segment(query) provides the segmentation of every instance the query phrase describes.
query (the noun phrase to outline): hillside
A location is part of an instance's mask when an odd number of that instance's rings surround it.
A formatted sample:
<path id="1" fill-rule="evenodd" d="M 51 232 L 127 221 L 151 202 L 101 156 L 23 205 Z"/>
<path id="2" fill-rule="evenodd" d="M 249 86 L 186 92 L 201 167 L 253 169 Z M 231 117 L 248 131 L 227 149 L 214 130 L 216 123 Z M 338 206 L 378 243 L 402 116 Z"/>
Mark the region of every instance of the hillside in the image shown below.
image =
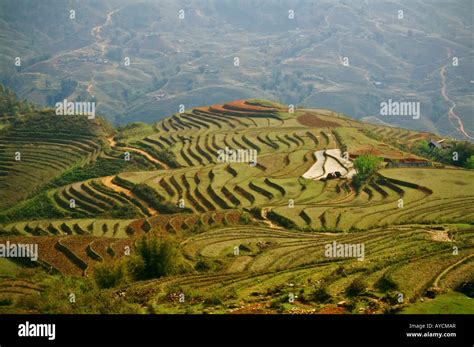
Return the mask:
<path id="1" fill-rule="evenodd" d="M 447 151 L 463 147 L 458 161 L 435 162 L 434 155 L 445 149 L 432 150 L 429 155 L 421 150 L 428 140 L 439 141 L 441 137 L 434 134 L 365 123 L 326 109 L 295 108 L 294 112 L 280 103 L 259 99 L 249 99 L 191 108 L 149 124 L 136 122 L 114 129 L 100 117 L 90 120 L 83 116 L 57 116 L 50 110 L 31 110 L 7 119 L 0 132 L 1 188 L 0 239 L 2 243 L 37 243 L 39 261 L 0 259 L 0 312 L 102 312 L 106 309 L 94 300 L 71 307 L 57 292 L 74 290 L 79 295 L 94 295 L 98 289 L 109 307 L 106 312 L 178 313 L 393 313 L 410 308 L 421 300 L 434 302 L 438 293 L 451 293 L 474 279 L 474 171 L 466 169 L 474 151 L 469 143 L 441 141 Z M 93 280 L 121 264 L 140 253 L 138 241 L 143 237 L 174 241 L 181 258 L 175 273 L 146 280 L 128 278 L 99 290 Z M 380 169 L 364 184 L 357 186 L 353 178 L 358 159 L 369 155 L 380 158 Z M 326 248 L 334 243 L 363 245 L 365 252 L 361 257 L 327 257 Z M 42 296 L 57 303 L 52 306 L 43 305 Z M 186 305 L 178 303 L 184 293 Z M 15 160 L 16 151 L 21 153 L 21 160 Z"/>
<path id="2" fill-rule="evenodd" d="M 472 3 L 468 0 L 457 1 L 444 7 L 441 14 L 437 2 L 414 1 L 394 2 L 379 0 L 359 2 L 340 0 L 324 0 L 312 1 L 290 0 L 281 2 L 263 0 L 234 2 L 230 1 L 144 1 L 116 0 L 68 2 L 59 4 L 55 1 L 4 0 L 0 5 L 0 29 L 4 34 L 0 39 L 3 50 L 0 54 L 0 81 L 10 87 L 22 98 L 43 106 L 50 106 L 64 98 L 97 102 L 97 111 L 118 126 L 136 121 L 153 122 L 177 111 L 177 105 L 184 104 L 187 108 L 227 102 L 234 99 L 265 98 L 310 108 L 323 107 L 377 124 L 391 125 L 421 131 L 427 131 L 472 142 L 474 129 L 472 120 L 473 70 L 472 47 Z M 420 102 L 421 116 L 418 120 L 408 116 L 382 116 L 379 103 L 389 100 Z M 294 18 L 290 19 L 289 10 L 294 11 Z M 234 65 L 235 58 L 239 58 L 238 66 Z M 15 65 L 18 57 L 22 64 Z M 341 63 L 347 58 L 348 65 Z"/>

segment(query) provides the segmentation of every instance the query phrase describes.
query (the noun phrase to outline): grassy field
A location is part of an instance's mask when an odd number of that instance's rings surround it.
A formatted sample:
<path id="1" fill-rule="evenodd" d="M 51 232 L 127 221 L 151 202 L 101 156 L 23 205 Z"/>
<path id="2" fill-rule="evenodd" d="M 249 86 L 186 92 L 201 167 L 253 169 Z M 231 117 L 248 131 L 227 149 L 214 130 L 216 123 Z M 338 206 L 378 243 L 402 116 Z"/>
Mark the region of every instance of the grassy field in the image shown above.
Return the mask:
<path id="1" fill-rule="evenodd" d="M 474 314 L 474 305 L 472 301 L 473 299 L 461 293 L 453 292 L 451 293 L 443 294 L 433 299 L 428 299 L 423 302 L 419 302 L 403 310 L 401 313 L 406 314 Z"/>

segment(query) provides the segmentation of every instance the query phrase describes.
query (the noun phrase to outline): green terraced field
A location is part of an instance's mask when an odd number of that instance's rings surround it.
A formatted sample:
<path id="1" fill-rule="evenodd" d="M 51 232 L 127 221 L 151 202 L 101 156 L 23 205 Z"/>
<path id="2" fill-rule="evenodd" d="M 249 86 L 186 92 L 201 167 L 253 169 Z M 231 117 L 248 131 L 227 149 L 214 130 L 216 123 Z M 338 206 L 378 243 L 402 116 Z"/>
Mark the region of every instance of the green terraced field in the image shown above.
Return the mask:
<path id="1" fill-rule="evenodd" d="M 141 302 L 139 312 L 178 313 L 413 313 L 434 312 L 448 304 L 458 313 L 467 313 L 461 308 L 465 299 L 455 293 L 459 285 L 474 278 L 474 171 L 435 163 L 410 152 L 418 142 L 436 135 L 358 122 L 327 110 L 298 109 L 290 114 L 282 105 L 261 100 L 238 100 L 221 105 L 194 108 L 163 119 L 152 125 L 134 124 L 115 131 L 99 121 L 76 132 L 66 132 L 63 126 L 51 124 L 40 131 L 33 126 L 11 124 L 0 130 L 0 177 L 2 212 L 0 216 L 0 240 L 14 242 L 35 241 L 39 246 L 39 259 L 36 265 L 4 259 L 0 265 L 0 296 L 12 303 L 0 309 L 0 313 L 27 310 L 21 298 L 32 297 L 49 288 L 51 278 L 94 278 L 102 265 L 117 266 L 136 256 L 135 242 L 143 237 L 174 240 L 182 260 L 175 275 L 144 281 L 128 279 L 105 292 L 121 291 L 131 303 Z M 347 161 L 367 153 L 383 158 L 382 169 L 358 190 L 350 178 L 317 180 L 302 178 L 318 161 L 317 150 L 327 159 L 331 149 L 347 150 Z M 363 261 L 354 256 L 330 257 L 325 252 L 332 243 L 364 246 Z M 220 159 L 218 151 L 227 149 L 253 151 L 257 159 L 254 163 Z M 23 270 L 37 274 L 24 291 L 11 291 Z M 344 167 L 343 159 L 331 157 L 324 169 Z M 358 280 L 363 282 L 363 289 L 354 295 L 350 289 Z M 121 167 L 104 170 L 104 162 L 121 162 Z M 430 304 L 424 299 L 433 293 L 441 295 Z M 186 299 L 186 305 L 175 299 L 182 293 Z M 14 160 L 16 151 L 21 152 L 21 161 Z M 402 168 L 393 163 L 408 163 Z"/>

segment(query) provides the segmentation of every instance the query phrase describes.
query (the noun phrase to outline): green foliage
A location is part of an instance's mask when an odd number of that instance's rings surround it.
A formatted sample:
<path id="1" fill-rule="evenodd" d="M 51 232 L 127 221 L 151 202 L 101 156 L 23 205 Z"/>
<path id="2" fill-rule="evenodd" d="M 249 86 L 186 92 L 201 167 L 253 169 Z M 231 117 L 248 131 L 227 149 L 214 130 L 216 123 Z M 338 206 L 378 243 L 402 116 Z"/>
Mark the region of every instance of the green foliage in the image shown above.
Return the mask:
<path id="1" fill-rule="evenodd" d="M 145 219 L 142 226 L 142 230 L 146 231 L 144 232 L 148 232 L 150 231 L 152 227 L 148 220 Z"/>
<path id="2" fill-rule="evenodd" d="M 114 159 L 98 158 L 96 161 L 83 167 L 76 167 L 70 170 L 65 172 L 60 176 L 51 181 L 50 186 L 53 187 L 57 187 L 62 186 L 76 182 L 83 181 L 88 179 L 114 175 L 122 171 L 124 167 L 126 162 L 124 160 Z"/>
<path id="3" fill-rule="evenodd" d="M 162 277 L 171 275 L 177 272 L 179 257 L 177 245 L 168 240 L 159 240 L 155 237 L 143 237 L 137 242 L 136 249 L 137 256 L 130 262 L 130 270 L 133 277 L 138 280 L 142 280 Z"/>
<path id="4" fill-rule="evenodd" d="M 353 182 L 354 186 L 358 189 L 364 184 L 369 182 L 373 177 L 380 167 L 380 163 L 383 162 L 381 158 L 371 155 L 361 155 L 355 159 L 353 163 L 357 173 L 353 178 Z"/>
<path id="5" fill-rule="evenodd" d="M 339 142 L 340 148 L 343 153 L 347 151 L 347 144 L 345 141 L 343 136 L 342 136 L 334 127 L 333 132 L 337 142 L 338 144 Z"/>
<path id="6" fill-rule="evenodd" d="M 213 265 L 209 260 L 205 259 L 199 259 L 196 263 L 194 267 L 195 270 L 199 272 L 206 272 L 213 268 Z"/>
<path id="7" fill-rule="evenodd" d="M 33 106 L 25 101 L 20 101 L 12 90 L 6 87 L 0 83 L 0 119 L 13 117 L 21 114 L 30 112 L 33 108 Z"/>
<path id="8" fill-rule="evenodd" d="M 109 288 L 114 287 L 122 283 L 125 278 L 126 270 L 123 263 L 103 263 L 95 266 L 94 269 L 94 279 L 96 283 L 99 288 Z"/>
<path id="9" fill-rule="evenodd" d="M 466 160 L 465 165 L 465 167 L 468 169 L 474 169 L 474 155 L 472 155 Z"/>
<path id="10" fill-rule="evenodd" d="M 397 284 L 391 277 L 388 273 L 384 273 L 381 277 L 375 284 L 376 287 L 384 292 L 386 292 L 390 290 L 394 290 L 398 288 Z"/>
<path id="11" fill-rule="evenodd" d="M 70 140 L 86 136 L 89 137 L 101 137 L 110 135 L 114 132 L 112 125 L 104 118 L 97 116 L 93 119 L 89 119 L 85 116 L 75 115 L 56 115 L 54 109 L 46 109 L 29 113 L 26 117 L 15 118 L 12 124 L 15 130 L 21 130 L 35 133 L 35 137 L 61 139 L 68 139 Z"/>
<path id="12" fill-rule="evenodd" d="M 23 201 L 12 208 L 0 214 L 0 223 L 6 223 L 19 220 L 30 219 L 53 219 L 64 218 L 65 214 L 56 208 L 55 204 L 51 201 L 46 192 L 44 192 L 28 200 Z M 71 216 L 79 216 L 72 213 Z"/>
<path id="13" fill-rule="evenodd" d="M 252 219 L 248 212 L 244 212 L 240 215 L 239 219 L 239 223 L 242 224 L 247 225 L 252 223 Z"/>
<path id="14" fill-rule="evenodd" d="M 319 286 L 312 294 L 312 300 L 318 303 L 326 303 L 330 301 L 331 300 L 331 296 L 328 292 L 326 287 L 324 286 Z"/>
<path id="15" fill-rule="evenodd" d="M 447 143 L 443 143 L 441 148 L 431 148 L 426 140 L 423 140 L 418 143 L 414 150 L 415 153 L 421 156 L 449 165 L 464 167 L 470 169 L 474 169 L 474 145 L 465 141 L 454 141 Z M 457 160 L 455 160 L 455 153 L 457 153 Z"/>
<path id="16" fill-rule="evenodd" d="M 136 218 L 140 216 L 136 208 L 130 205 L 116 205 L 109 211 L 110 217 L 120 219 L 131 219 Z"/>
<path id="17" fill-rule="evenodd" d="M 26 310 L 36 312 L 43 314 L 120 314 L 143 313 L 140 305 L 121 297 L 116 297 L 110 292 L 97 287 L 94 280 L 90 278 L 81 278 L 58 276 L 50 276 L 42 281 L 42 286 L 44 290 L 32 295 L 22 297 L 15 306 L 22 310 Z M 75 295 L 75 301 L 71 302 L 70 297 L 71 292 Z"/>
<path id="18" fill-rule="evenodd" d="M 364 281 L 362 277 L 357 277 L 359 278 L 354 279 L 347 288 L 346 291 L 348 295 L 353 296 L 357 296 L 361 294 L 365 291 L 367 287 L 367 283 Z"/>
<path id="19" fill-rule="evenodd" d="M 471 279 L 471 280 L 463 282 L 457 286 L 456 290 L 459 292 L 460 292 L 471 298 L 474 298 L 474 278 Z"/>

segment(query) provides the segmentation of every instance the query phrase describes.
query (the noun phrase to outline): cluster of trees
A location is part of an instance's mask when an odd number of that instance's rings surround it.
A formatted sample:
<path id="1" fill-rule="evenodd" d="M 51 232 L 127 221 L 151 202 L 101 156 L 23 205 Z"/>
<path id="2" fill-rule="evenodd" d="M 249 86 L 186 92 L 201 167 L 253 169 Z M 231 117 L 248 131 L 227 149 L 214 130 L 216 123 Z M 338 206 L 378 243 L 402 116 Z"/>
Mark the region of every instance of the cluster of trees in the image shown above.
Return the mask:
<path id="1" fill-rule="evenodd" d="M 376 156 L 370 155 L 361 155 L 354 160 L 353 164 L 355 169 L 357 173 L 353 178 L 353 184 L 358 191 L 365 184 L 370 183 L 379 169 L 382 161 L 382 159 Z"/>
<path id="2" fill-rule="evenodd" d="M 51 187 L 57 187 L 62 186 L 76 182 L 83 181 L 88 179 L 114 175 L 122 171 L 124 167 L 126 162 L 123 160 L 118 159 L 114 159 L 98 158 L 96 161 L 83 167 L 76 167 L 70 170 L 65 172 L 60 176 L 54 179 L 51 183 Z"/>
<path id="3" fill-rule="evenodd" d="M 414 148 L 414 152 L 419 155 L 444 164 L 468 168 L 469 169 L 474 169 L 474 145 L 464 141 L 459 141 L 451 142 L 439 148 L 431 148 L 427 140 L 423 140 Z"/>
<path id="4" fill-rule="evenodd" d="M 12 90 L 0 83 L 0 120 L 10 118 L 16 116 L 20 114 L 27 113 L 33 110 L 33 106 L 27 102 L 19 100 L 16 95 Z"/>
<path id="5" fill-rule="evenodd" d="M 155 236 L 150 237 L 144 236 L 135 243 L 135 251 L 133 256 L 126 260 L 113 263 L 105 263 L 97 265 L 94 269 L 94 277 L 95 281 L 100 288 L 111 288 L 126 282 L 136 280 L 144 280 L 164 277 L 186 271 L 182 266 L 182 257 L 177 244 L 169 239 L 159 239 Z"/>

